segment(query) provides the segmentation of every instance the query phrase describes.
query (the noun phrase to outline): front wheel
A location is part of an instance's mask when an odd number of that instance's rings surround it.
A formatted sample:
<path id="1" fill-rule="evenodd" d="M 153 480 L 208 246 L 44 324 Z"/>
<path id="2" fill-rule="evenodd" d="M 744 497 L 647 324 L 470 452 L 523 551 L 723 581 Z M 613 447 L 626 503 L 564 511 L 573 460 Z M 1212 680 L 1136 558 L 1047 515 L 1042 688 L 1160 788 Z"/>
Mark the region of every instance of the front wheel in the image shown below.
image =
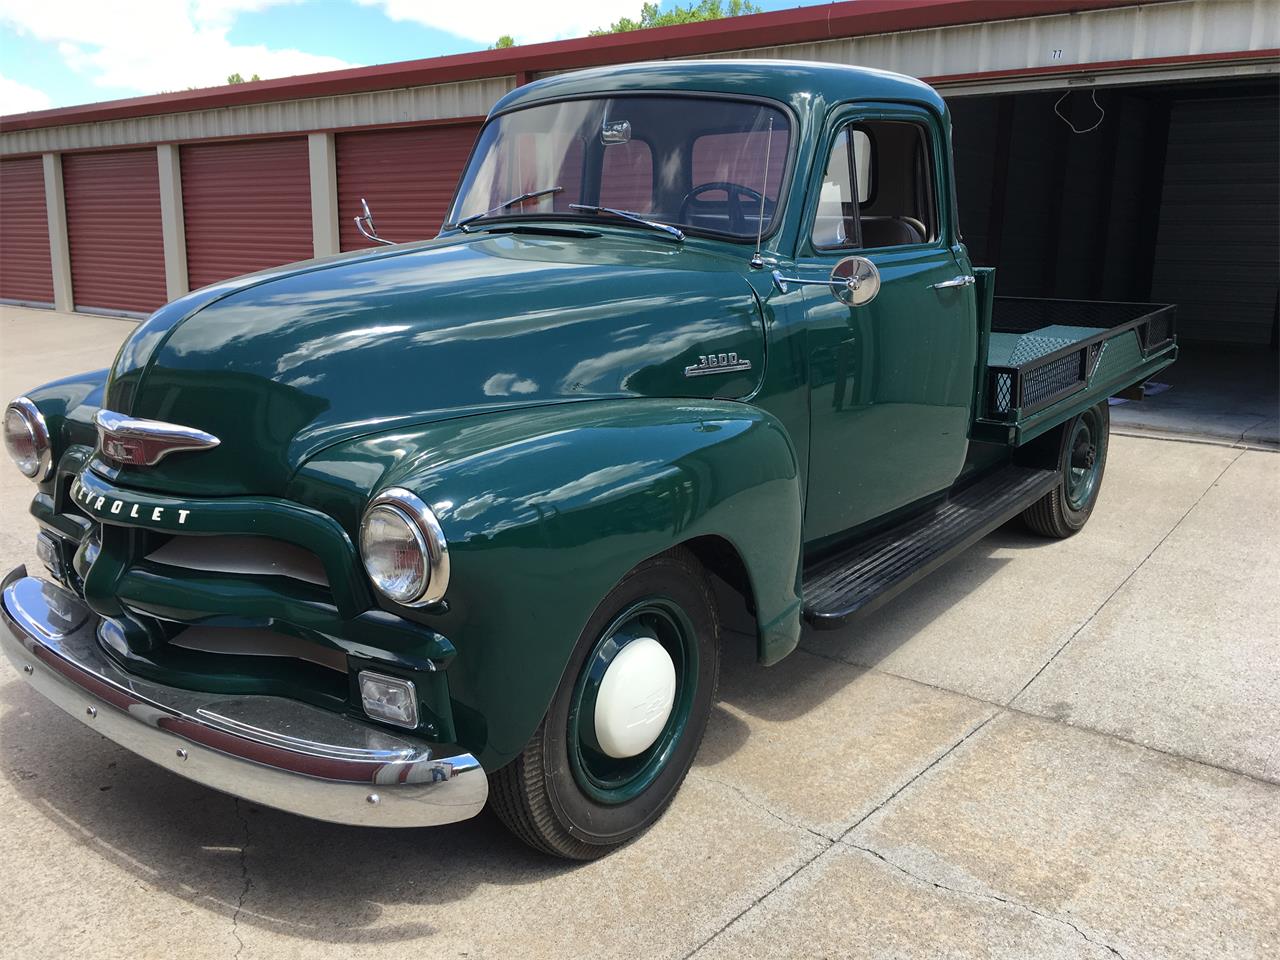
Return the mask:
<path id="1" fill-rule="evenodd" d="M 1025 523 L 1032 531 L 1047 537 L 1066 538 L 1078 532 L 1088 520 L 1095 505 L 1105 469 L 1109 436 L 1109 404 L 1105 401 L 1084 411 L 1064 426 L 1058 454 L 1058 468 L 1061 474 L 1060 484 L 1026 510 L 1022 515 Z"/>
<path id="2" fill-rule="evenodd" d="M 570 859 L 595 859 L 638 835 L 661 816 L 689 771 L 707 724 L 715 696 L 719 670 L 719 622 L 713 594 L 701 565 L 689 551 L 678 548 L 639 564 L 604 598 L 584 629 L 544 719 L 520 755 L 490 777 L 490 804 L 510 830 L 536 849 Z"/>

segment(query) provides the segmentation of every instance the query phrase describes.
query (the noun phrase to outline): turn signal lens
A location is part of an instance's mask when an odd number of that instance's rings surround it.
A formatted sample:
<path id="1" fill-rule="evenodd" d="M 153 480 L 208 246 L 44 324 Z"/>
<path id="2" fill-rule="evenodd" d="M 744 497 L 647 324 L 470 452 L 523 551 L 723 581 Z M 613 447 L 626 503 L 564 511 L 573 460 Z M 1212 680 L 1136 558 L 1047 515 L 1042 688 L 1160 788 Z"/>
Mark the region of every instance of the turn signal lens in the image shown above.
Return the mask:
<path id="1" fill-rule="evenodd" d="M 374 719 L 404 727 L 413 728 L 418 724 L 416 693 L 413 682 L 366 671 L 359 673 L 359 682 L 363 707 L 367 715 Z"/>
<path id="2" fill-rule="evenodd" d="M 365 515 L 361 528 L 361 553 L 365 568 L 375 587 L 389 598 L 399 603 L 409 603 L 416 600 L 425 592 L 429 575 L 427 547 L 419 530 L 409 517 L 396 507 L 384 504 L 376 506 Z"/>
<path id="3" fill-rule="evenodd" d="M 43 417 L 34 403 L 26 397 L 20 397 L 9 404 L 5 411 L 3 427 L 4 441 L 7 452 L 22 473 L 39 483 L 49 475 L 51 464 L 51 454 L 48 430 Z"/>

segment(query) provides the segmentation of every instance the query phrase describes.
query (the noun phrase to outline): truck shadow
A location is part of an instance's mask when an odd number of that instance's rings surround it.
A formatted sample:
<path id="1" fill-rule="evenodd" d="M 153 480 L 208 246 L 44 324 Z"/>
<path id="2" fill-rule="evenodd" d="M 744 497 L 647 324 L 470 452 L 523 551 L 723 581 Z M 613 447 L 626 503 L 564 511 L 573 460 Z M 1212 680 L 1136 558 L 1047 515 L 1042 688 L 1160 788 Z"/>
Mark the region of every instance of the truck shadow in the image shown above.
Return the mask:
<path id="1" fill-rule="evenodd" d="M 406 912 L 431 916 L 431 908 L 466 901 L 484 887 L 501 903 L 501 888 L 535 884 L 587 870 L 590 879 L 625 869 L 625 850 L 592 866 L 545 858 L 514 839 L 488 810 L 473 820 L 445 827 L 419 830 L 364 829 L 313 821 L 239 801 L 185 780 L 111 744 L 19 682 L 3 685 L 0 744 L 10 789 L 85 852 L 106 861 L 145 888 L 218 915 L 234 925 L 249 925 L 286 936 L 327 943 L 396 943 L 440 933 L 429 920 L 404 921 Z M 974 591 L 1010 561 L 992 553 L 1025 540 L 1021 534 L 999 531 L 968 552 L 964 558 L 911 589 L 883 613 L 825 636 L 825 656 L 801 653 L 772 669 L 760 669 L 754 660 L 754 638 L 734 631 L 730 610 L 720 694 L 696 767 L 713 766 L 737 752 L 751 738 L 751 717 L 782 721 L 821 709 L 826 700 L 875 664 L 866 651 L 885 657 L 947 610 L 959 595 Z M 494 916 L 489 905 L 456 907 Z M 845 681 L 832 684 L 831 671 L 845 669 Z M 667 856 L 688 856 L 676 848 Z"/>
<path id="2" fill-rule="evenodd" d="M 798 651 L 776 667 L 762 668 L 755 661 L 754 637 L 739 631 L 731 632 L 723 653 L 719 701 L 708 737 L 697 762 L 712 764 L 728 758 L 748 738 L 751 725 L 726 709 L 769 721 L 785 721 L 814 711 L 842 688 L 831 684 L 828 674 L 843 667 L 849 674 L 849 683 L 868 669 L 872 669 L 922 632 L 963 598 L 978 590 L 1014 560 L 994 554 L 1046 543 L 1028 536 L 1015 524 L 1009 524 L 988 536 L 961 556 L 880 608 L 844 627 L 829 631 L 803 630 Z M 742 622 L 738 613 L 732 610 L 726 618 L 736 625 Z"/>
<path id="3" fill-rule="evenodd" d="M 520 886 L 571 873 L 582 866 L 542 856 L 519 843 L 487 810 L 473 820 L 446 827 L 410 830 L 356 828 L 309 820 L 237 800 L 188 781 L 115 746 L 56 708 L 21 681 L 1 686 L 0 742 L 9 790 L 66 836 L 49 842 L 51 849 L 67 849 L 67 838 L 88 857 L 104 860 L 153 896 L 175 898 L 235 925 L 250 925 L 291 937 L 330 943 L 392 943 L 433 936 L 438 930 L 428 921 L 404 921 L 403 906 L 422 907 L 421 915 L 431 916 L 431 908 L 469 899 L 479 886 Z M 71 862 L 55 872 L 79 872 Z M 7 818 L 15 817 L 17 803 L 7 806 Z"/>

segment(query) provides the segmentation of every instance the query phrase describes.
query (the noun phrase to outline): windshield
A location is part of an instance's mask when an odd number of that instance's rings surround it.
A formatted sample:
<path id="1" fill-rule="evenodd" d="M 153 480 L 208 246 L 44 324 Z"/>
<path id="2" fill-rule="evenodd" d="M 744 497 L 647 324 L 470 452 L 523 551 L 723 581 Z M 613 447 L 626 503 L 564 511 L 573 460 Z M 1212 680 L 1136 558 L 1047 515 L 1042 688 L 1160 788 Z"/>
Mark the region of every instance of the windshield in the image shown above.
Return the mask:
<path id="1" fill-rule="evenodd" d="M 790 142 L 790 124 L 783 110 L 753 102 L 711 97 L 630 96 L 556 102 L 529 107 L 498 116 L 485 125 L 459 189 L 448 225 L 474 217 L 478 223 L 505 217 L 624 221 L 607 213 L 571 209 L 572 204 L 614 208 L 695 232 L 753 241 L 760 223 L 763 201 L 763 233 L 769 233 L 779 206 Z"/>

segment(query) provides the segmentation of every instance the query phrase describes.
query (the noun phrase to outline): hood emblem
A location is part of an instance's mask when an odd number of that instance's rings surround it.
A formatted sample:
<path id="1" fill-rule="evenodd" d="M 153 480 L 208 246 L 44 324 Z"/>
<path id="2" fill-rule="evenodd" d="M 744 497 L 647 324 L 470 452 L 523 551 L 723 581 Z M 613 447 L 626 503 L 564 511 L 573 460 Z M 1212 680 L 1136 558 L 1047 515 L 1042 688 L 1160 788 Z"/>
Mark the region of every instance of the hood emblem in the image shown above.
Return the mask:
<path id="1" fill-rule="evenodd" d="M 684 376 L 693 377 L 751 370 L 752 366 L 750 359 L 740 359 L 736 352 L 702 355 L 698 356 L 698 363 L 689 365 L 684 368 Z"/>
<path id="2" fill-rule="evenodd" d="M 113 462 L 133 466 L 153 466 L 170 453 L 208 449 L 219 445 L 220 439 L 210 434 L 191 427 L 158 421 L 131 418 L 109 410 L 100 410 L 95 417 L 99 438 L 99 450 L 102 456 Z"/>

